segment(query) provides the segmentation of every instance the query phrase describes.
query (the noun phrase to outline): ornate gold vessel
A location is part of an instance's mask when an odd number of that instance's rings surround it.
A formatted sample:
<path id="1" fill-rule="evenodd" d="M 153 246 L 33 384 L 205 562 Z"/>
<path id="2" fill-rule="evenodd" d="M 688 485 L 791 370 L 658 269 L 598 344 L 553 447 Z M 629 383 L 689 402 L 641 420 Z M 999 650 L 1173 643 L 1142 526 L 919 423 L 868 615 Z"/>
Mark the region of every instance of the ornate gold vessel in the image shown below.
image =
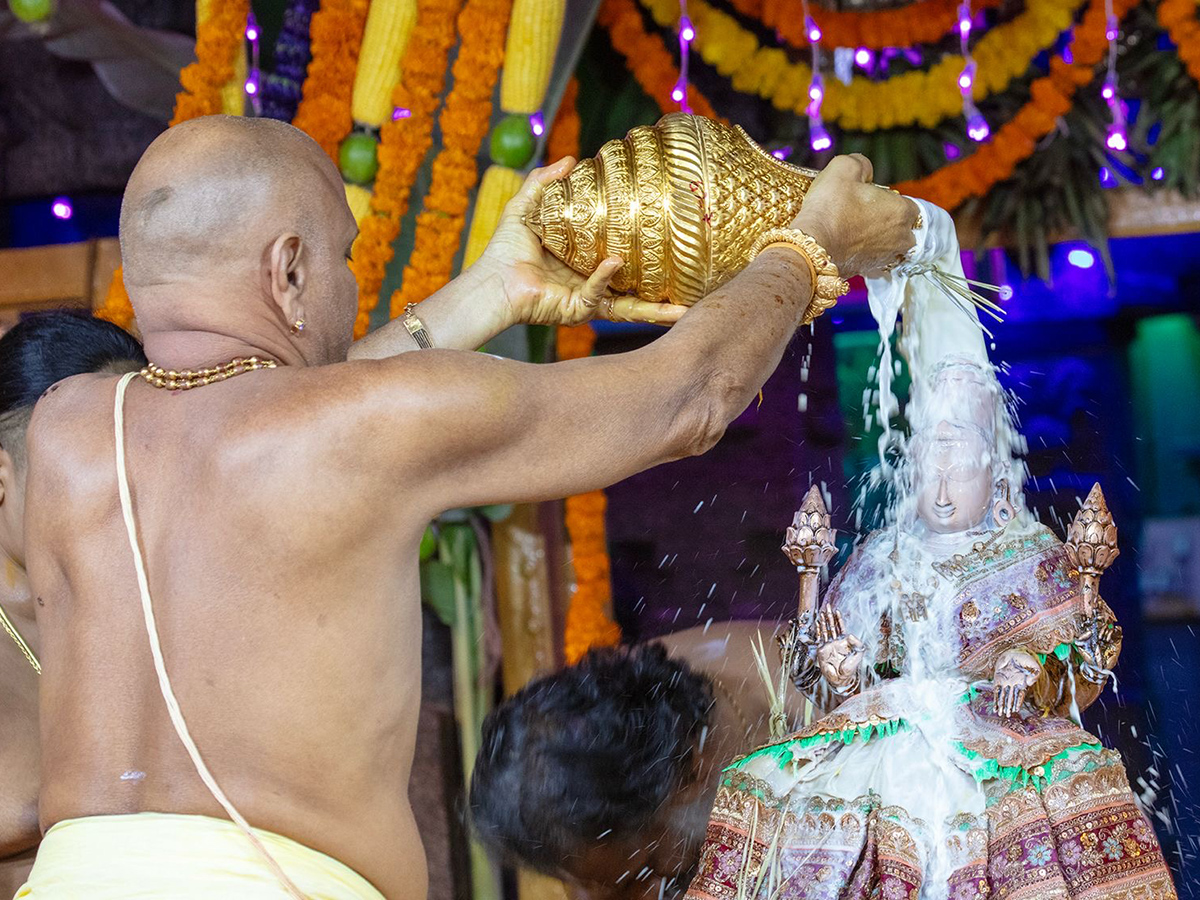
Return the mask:
<path id="1" fill-rule="evenodd" d="M 751 140 L 742 129 L 694 115 L 673 112 L 654 125 L 633 128 L 624 139 L 607 142 L 593 159 L 581 161 L 567 177 L 546 187 L 539 206 L 524 219 L 550 252 L 581 274 L 590 274 L 603 259 L 614 254 L 626 261 L 611 283 L 616 291 L 631 293 L 644 300 L 691 305 L 730 279 L 747 264 L 750 247 L 764 230 L 788 226 L 796 215 L 816 173 L 781 162 Z"/>

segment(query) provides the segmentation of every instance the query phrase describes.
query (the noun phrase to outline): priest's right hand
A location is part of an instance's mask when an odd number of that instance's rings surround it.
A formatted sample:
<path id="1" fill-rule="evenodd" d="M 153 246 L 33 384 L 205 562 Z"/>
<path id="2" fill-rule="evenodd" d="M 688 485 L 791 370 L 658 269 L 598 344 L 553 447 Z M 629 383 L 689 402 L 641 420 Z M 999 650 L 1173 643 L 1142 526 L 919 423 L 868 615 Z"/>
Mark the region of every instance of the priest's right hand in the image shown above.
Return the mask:
<path id="1" fill-rule="evenodd" d="M 818 645 L 816 652 L 817 663 L 823 675 L 832 687 L 841 691 L 853 687 L 859 678 L 860 668 L 865 652 L 865 646 L 857 636 L 846 633 L 843 621 L 839 612 L 826 608 L 819 613 L 816 620 L 816 633 Z"/>
<path id="2" fill-rule="evenodd" d="M 920 211 L 910 199 L 871 183 L 874 169 L 867 158 L 858 154 L 834 158 L 814 181 L 792 226 L 809 234 L 830 254 L 842 277 L 880 275 L 885 268 L 899 261 L 914 245 L 913 229 Z"/>

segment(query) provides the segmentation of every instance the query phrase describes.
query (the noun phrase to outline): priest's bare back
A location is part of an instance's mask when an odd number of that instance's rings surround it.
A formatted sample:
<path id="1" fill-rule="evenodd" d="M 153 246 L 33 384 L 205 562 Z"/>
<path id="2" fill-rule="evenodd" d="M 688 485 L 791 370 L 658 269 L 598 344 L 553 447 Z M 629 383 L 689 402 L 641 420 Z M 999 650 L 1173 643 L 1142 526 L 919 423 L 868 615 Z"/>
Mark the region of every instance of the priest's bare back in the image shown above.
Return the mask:
<path id="1" fill-rule="evenodd" d="M 513 322 L 574 323 L 595 315 L 653 316 L 605 291 L 619 261 L 609 260 L 585 280 L 545 256 L 519 217 L 548 179 L 562 175 L 567 164 L 535 173 L 512 205 L 483 259 L 416 309 L 440 349 L 419 352 L 398 321 L 351 345 L 359 298 L 348 258 L 357 232 L 336 167 L 306 136 L 278 122 L 209 117 L 170 129 L 147 151 L 126 189 L 121 226 L 124 272 L 149 360 L 173 371 L 194 370 L 256 355 L 280 364 L 188 391 L 164 390 L 136 378 L 127 391 L 124 432 L 134 512 L 167 669 L 189 728 L 216 780 L 250 823 L 326 853 L 357 871 L 388 897 L 422 899 L 426 893 L 425 858 L 407 799 L 420 693 L 419 540 L 429 520 L 446 509 L 485 503 L 556 498 L 598 487 L 711 446 L 773 371 L 812 294 L 808 265 L 788 248 L 767 249 L 744 273 L 691 309 L 661 338 L 631 353 L 539 366 L 468 351 Z M 113 376 L 81 376 L 59 384 L 38 405 L 31 428 L 27 550 L 43 645 L 41 822 L 43 830 L 64 819 L 154 811 L 224 817 L 174 732 L 154 669 L 116 481 Z M 796 224 L 821 242 L 846 272 L 875 271 L 909 248 L 913 206 L 873 186 L 865 159 L 837 159 L 816 183 Z"/>

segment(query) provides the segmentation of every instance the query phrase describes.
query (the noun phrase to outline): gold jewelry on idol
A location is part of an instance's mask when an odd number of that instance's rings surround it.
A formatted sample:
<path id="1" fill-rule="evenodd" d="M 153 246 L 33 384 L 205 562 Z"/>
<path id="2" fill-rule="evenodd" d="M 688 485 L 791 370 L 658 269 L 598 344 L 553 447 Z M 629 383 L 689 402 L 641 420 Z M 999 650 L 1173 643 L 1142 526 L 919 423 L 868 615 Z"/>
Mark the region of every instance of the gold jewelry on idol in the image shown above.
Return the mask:
<path id="1" fill-rule="evenodd" d="M 303 332 L 306 324 L 304 318 L 297 318 L 291 326 L 291 332 L 297 335 Z"/>
<path id="2" fill-rule="evenodd" d="M 4 609 L 0 606 L 0 625 L 18 647 L 36 673 L 40 675 L 42 671 L 40 664 L 35 655 L 8 616 Z"/>
<path id="3" fill-rule="evenodd" d="M 749 257 L 753 259 L 764 250 L 770 247 L 784 247 L 800 255 L 809 266 L 812 277 L 813 295 L 800 324 L 807 325 L 836 304 L 838 299 L 849 291 L 849 283 L 843 279 L 828 253 L 812 236 L 798 229 L 777 228 L 764 231 L 750 248 Z"/>
<path id="4" fill-rule="evenodd" d="M 223 365 L 196 370 L 166 370 L 150 362 L 140 373 L 143 380 L 155 387 L 171 390 L 187 390 L 217 382 L 251 371 L 276 368 L 278 364 L 275 360 L 252 356 L 247 358 L 238 357 Z"/>

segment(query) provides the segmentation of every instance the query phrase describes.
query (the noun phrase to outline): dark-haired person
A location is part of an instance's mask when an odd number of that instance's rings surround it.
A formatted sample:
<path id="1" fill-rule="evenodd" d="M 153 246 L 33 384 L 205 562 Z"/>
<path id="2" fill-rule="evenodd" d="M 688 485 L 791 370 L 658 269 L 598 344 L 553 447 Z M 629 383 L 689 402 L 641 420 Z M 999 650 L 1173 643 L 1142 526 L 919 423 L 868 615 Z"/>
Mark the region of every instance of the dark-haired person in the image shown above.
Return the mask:
<path id="1" fill-rule="evenodd" d="M 486 719 L 469 795 L 472 823 L 483 842 L 504 859 L 562 878 L 574 894 L 596 900 L 672 897 L 686 889 L 700 853 L 721 767 L 734 757 L 769 740 L 769 701 L 753 658 L 752 644 L 760 638 L 771 659 L 775 656 L 774 624 L 728 622 L 682 631 L 639 646 L 591 651 L 580 663 L 534 680 L 498 707 Z M 797 695 L 790 691 L 787 712 L 792 722 L 801 714 Z"/>
<path id="2" fill-rule="evenodd" d="M 87 372 L 119 373 L 139 369 L 146 361 L 136 339 L 111 323 L 73 313 L 57 312 L 29 316 L 0 337 L 0 548 L 4 556 L 4 578 L 0 583 L 0 737 L 0 898 L 10 898 L 27 875 L 40 834 L 38 823 L 38 640 L 33 599 L 24 569 L 25 553 L 23 536 L 26 470 L 25 436 L 35 402 L 47 389 L 64 378 Z"/>

